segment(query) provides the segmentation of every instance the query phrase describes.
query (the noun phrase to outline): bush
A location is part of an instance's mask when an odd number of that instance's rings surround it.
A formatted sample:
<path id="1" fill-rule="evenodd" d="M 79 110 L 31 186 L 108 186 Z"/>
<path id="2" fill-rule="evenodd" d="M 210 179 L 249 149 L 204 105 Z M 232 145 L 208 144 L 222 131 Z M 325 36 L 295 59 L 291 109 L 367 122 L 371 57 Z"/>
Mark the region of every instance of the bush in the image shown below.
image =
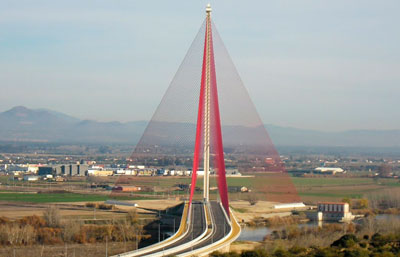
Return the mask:
<path id="1" fill-rule="evenodd" d="M 0 244 L 3 245 L 29 245 L 35 243 L 36 237 L 35 229 L 30 225 L 27 225 L 21 226 L 15 223 L 10 223 L 12 224 L 6 224 L 0 225 Z"/>
<path id="2" fill-rule="evenodd" d="M 368 199 L 362 198 L 363 199 L 356 200 L 354 206 L 354 208 L 359 209 L 367 209 L 369 205 L 369 203 Z"/>
<path id="3" fill-rule="evenodd" d="M 345 235 L 340 238 L 332 243 L 331 246 L 347 248 L 354 246 L 358 241 L 357 237 L 355 235 L 351 234 L 346 234 L 348 235 Z"/>
<path id="4" fill-rule="evenodd" d="M 126 221 L 132 225 L 137 225 L 139 223 L 138 216 L 136 209 L 131 209 L 133 210 L 128 211 L 126 219 L 128 220 Z"/>
<path id="5" fill-rule="evenodd" d="M 79 234 L 81 229 L 81 225 L 80 222 L 72 220 L 68 220 L 64 222 L 62 228 L 63 226 L 62 237 L 64 242 L 74 242 Z"/>
<path id="6" fill-rule="evenodd" d="M 278 249 L 274 251 L 273 256 L 276 257 L 290 257 L 291 255 L 290 253 L 283 249 Z"/>
<path id="7" fill-rule="evenodd" d="M 23 225 L 30 225 L 34 227 L 34 228 L 38 228 L 43 227 L 46 225 L 46 221 L 42 218 L 36 215 L 32 215 L 34 216 L 27 216 L 22 218 L 18 220 L 17 221 L 18 224 Z"/>
<path id="8" fill-rule="evenodd" d="M 348 250 L 344 251 L 344 257 L 369 257 L 369 255 L 368 251 L 367 251 L 363 249 L 355 249 L 353 250 Z"/>
<path id="9" fill-rule="evenodd" d="M 240 256 L 243 257 L 268 257 L 268 255 L 266 251 L 262 249 L 257 249 L 255 250 L 251 250 L 243 251 Z"/>
<path id="10" fill-rule="evenodd" d="M 6 224 L 10 223 L 10 220 L 6 217 L 0 217 L 0 224 Z"/>
<path id="11" fill-rule="evenodd" d="M 289 251 L 290 253 L 295 254 L 299 254 L 307 251 L 307 249 L 303 247 L 298 246 L 294 246 L 290 248 Z"/>
<path id="12" fill-rule="evenodd" d="M 112 210 L 113 209 L 113 205 L 103 204 L 99 204 L 98 207 L 99 209 L 106 210 Z"/>
<path id="13" fill-rule="evenodd" d="M 370 240 L 371 245 L 377 248 L 384 246 L 387 242 L 386 238 L 382 235 L 378 233 L 374 234 L 371 238 L 371 242 Z"/>
<path id="14" fill-rule="evenodd" d="M 325 248 L 323 249 L 316 249 L 316 251 L 314 255 L 316 257 L 336 257 L 339 255 L 336 252 L 329 248 Z"/>
<path id="15" fill-rule="evenodd" d="M 42 244 L 60 244 L 63 242 L 61 238 L 61 230 L 60 228 L 56 228 L 44 227 L 45 228 L 40 228 L 37 230 L 38 236 L 38 242 L 40 242 Z"/>
<path id="16" fill-rule="evenodd" d="M 95 203 L 94 203 L 89 202 L 85 204 L 86 207 L 91 208 L 97 208 L 98 205 Z"/>
<path id="17" fill-rule="evenodd" d="M 368 244 L 366 242 L 362 242 L 358 244 L 361 246 L 359 247 L 366 248 Z"/>
<path id="18" fill-rule="evenodd" d="M 253 206 L 254 204 L 255 206 L 258 201 L 258 198 L 256 194 L 252 193 L 250 193 L 249 195 L 248 193 L 247 200 L 249 203 L 249 204 Z"/>
<path id="19" fill-rule="evenodd" d="M 218 251 L 216 251 L 210 254 L 211 257 L 240 257 L 240 254 L 236 253 L 237 252 L 222 253 Z"/>

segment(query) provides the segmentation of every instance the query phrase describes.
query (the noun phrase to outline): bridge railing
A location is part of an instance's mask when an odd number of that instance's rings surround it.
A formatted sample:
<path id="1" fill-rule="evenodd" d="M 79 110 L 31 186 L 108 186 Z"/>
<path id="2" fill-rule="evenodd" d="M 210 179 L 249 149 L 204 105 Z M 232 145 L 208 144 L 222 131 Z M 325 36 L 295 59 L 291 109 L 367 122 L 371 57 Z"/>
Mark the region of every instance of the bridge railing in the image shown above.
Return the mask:
<path id="1" fill-rule="evenodd" d="M 147 255 L 147 257 L 151 257 L 168 256 L 173 254 L 177 252 L 184 251 L 182 250 L 188 249 L 193 246 L 200 241 L 204 239 L 208 231 L 208 229 L 207 225 L 209 221 L 208 220 L 208 214 L 207 216 L 208 211 L 208 207 L 207 205 L 203 205 L 205 214 L 206 224 L 205 228 L 202 234 L 188 242 L 184 244 L 182 244 L 176 247 L 158 252 L 153 254 Z"/>
<path id="2" fill-rule="evenodd" d="M 145 253 L 151 252 L 158 249 L 162 249 L 162 248 L 174 243 L 184 236 L 188 233 L 190 223 L 188 223 L 188 217 L 190 212 L 189 207 L 189 205 L 185 200 L 184 205 L 183 216 L 182 216 L 179 228 L 172 236 L 166 239 L 155 244 L 149 245 L 149 246 L 137 249 L 136 250 L 112 256 L 113 257 L 132 257 L 147 254 Z"/>
<path id="3" fill-rule="evenodd" d="M 226 221 L 230 224 L 231 228 L 228 234 L 224 236 L 225 237 L 211 244 L 195 250 L 190 252 L 185 253 L 178 255 L 179 257 L 192 256 L 206 256 L 215 251 L 217 251 L 227 246 L 228 246 L 239 237 L 241 230 L 239 223 L 238 223 L 236 218 L 233 213 L 232 210 L 230 212 L 232 216 L 231 220 L 228 217 L 222 206 L 221 207 L 224 212 Z"/>

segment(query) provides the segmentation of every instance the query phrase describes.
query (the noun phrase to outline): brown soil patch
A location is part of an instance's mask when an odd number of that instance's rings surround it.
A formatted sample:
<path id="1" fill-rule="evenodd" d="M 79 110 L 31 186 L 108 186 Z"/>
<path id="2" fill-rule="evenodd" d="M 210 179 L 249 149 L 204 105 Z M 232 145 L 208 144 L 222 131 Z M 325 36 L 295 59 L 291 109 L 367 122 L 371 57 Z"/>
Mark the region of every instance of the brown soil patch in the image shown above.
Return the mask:
<path id="1" fill-rule="evenodd" d="M 230 204 L 233 209 L 234 214 L 240 223 L 245 222 L 247 223 L 257 217 L 262 217 L 266 218 L 274 216 L 286 216 L 291 215 L 290 210 L 284 209 L 274 209 L 274 205 L 279 204 L 275 202 L 262 201 L 258 201 L 255 205 L 250 205 L 248 201 L 231 201 Z"/>
<path id="2" fill-rule="evenodd" d="M 230 247 L 230 251 L 234 251 L 239 253 L 245 250 L 253 250 L 262 244 L 260 242 L 244 241 L 238 241 L 233 243 L 232 243 Z"/>

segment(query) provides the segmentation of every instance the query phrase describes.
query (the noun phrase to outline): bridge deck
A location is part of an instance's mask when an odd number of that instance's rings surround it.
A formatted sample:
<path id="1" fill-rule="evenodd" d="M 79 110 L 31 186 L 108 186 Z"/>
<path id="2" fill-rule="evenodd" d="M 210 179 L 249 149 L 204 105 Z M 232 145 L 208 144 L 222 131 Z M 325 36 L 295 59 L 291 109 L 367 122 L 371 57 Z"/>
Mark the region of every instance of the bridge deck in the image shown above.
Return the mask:
<path id="1" fill-rule="evenodd" d="M 193 240 L 200 236 L 201 236 L 207 227 L 203 205 L 202 203 L 197 203 L 193 202 L 192 207 L 192 214 L 191 221 L 188 233 L 183 237 L 177 241 L 160 249 L 150 252 L 146 252 L 148 253 L 141 255 L 137 255 L 140 256 L 146 256 L 157 253 L 172 249 L 173 248 L 180 246 Z"/>
<path id="2" fill-rule="evenodd" d="M 177 255 L 187 253 L 214 243 L 220 240 L 226 236 L 230 231 L 230 225 L 226 220 L 225 215 L 219 203 L 217 202 L 212 201 L 211 203 L 210 201 L 211 212 L 214 228 L 212 231 L 212 234 L 207 237 L 203 240 L 199 241 L 199 243 L 195 244 L 189 248 L 183 250 L 175 253 Z"/>
<path id="3" fill-rule="evenodd" d="M 230 223 L 227 219 L 224 211 L 221 205 L 218 202 L 212 201 L 209 206 L 209 212 L 207 206 L 200 202 L 194 202 L 192 205 L 192 214 L 190 224 L 186 224 L 186 218 L 182 221 L 180 229 L 185 231 L 180 236 L 173 240 L 168 239 L 162 242 L 155 244 L 153 250 L 150 245 L 148 250 L 126 253 L 117 256 L 151 256 L 155 257 L 176 255 L 181 256 L 190 256 L 193 254 L 200 256 L 204 256 L 211 252 L 219 249 L 228 245 L 235 240 L 240 233 L 240 227 L 232 215 L 232 222 Z M 184 215 L 185 217 L 189 209 L 185 208 Z"/>

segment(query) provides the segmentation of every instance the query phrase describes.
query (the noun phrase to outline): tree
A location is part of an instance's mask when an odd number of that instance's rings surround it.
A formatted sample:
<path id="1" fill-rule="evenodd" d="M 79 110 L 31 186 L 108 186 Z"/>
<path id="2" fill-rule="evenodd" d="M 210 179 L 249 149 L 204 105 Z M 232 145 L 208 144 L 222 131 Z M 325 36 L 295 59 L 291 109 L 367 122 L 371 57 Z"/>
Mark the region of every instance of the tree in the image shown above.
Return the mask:
<path id="1" fill-rule="evenodd" d="M 333 246 L 347 248 L 354 246 L 358 241 L 358 240 L 356 236 L 352 234 L 346 234 L 337 240 L 332 243 L 331 246 Z"/>
<path id="2" fill-rule="evenodd" d="M 103 145 L 98 148 L 98 152 L 102 154 L 108 154 L 112 153 L 112 149 L 108 146 L 105 146 Z"/>
<path id="3" fill-rule="evenodd" d="M 386 164 L 382 164 L 378 169 L 379 176 L 382 177 L 389 177 L 392 173 L 392 166 Z"/>
<path id="4" fill-rule="evenodd" d="M 257 201 L 258 203 L 258 198 L 256 194 L 252 193 L 250 193 L 249 195 L 248 193 L 247 200 L 250 204 L 251 205 L 256 205 Z"/>
<path id="5" fill-rule="evenodd" d="M 128 223 L 130 223 L 132 225 L 137 225 L 138 223 L 138 215 L 136 209 L 137 208 L 133 209 L 128 211 L 126 219 L 127 219 Z"/>
<path id="6" fill-rule="evenodd" d="M 56 206 L 50 205 L 52 206 L 47 207 L 45 211 L 43 213 L 43 217 L 49 227 L 60 227 L 61 221 L 61 216 L 59 210 Z"/>
<path id="7" fill-rule="evenodd" d="M 352 202 L 351 198 L 347 197 L 346 197 L 342 199 L 342 202 L 347 203 L 348 203 L 351 208 Z"/>
<path id="8" fill-rule="evenodd" d="M 360 209 L 367 209 L 369 205 L 368 199 L 362 198 L 363 199 L 359 199 L 357 202 L 357 208 Z"/>
<path id="9" fill-rule="evenodd" d="M 385 237 L 382 235 L 378 233 L 375 234 L 371 237 L 370 244 L 375 247 L 377 247 L 375 248 L 381 247 L 388 243 Z"/>

